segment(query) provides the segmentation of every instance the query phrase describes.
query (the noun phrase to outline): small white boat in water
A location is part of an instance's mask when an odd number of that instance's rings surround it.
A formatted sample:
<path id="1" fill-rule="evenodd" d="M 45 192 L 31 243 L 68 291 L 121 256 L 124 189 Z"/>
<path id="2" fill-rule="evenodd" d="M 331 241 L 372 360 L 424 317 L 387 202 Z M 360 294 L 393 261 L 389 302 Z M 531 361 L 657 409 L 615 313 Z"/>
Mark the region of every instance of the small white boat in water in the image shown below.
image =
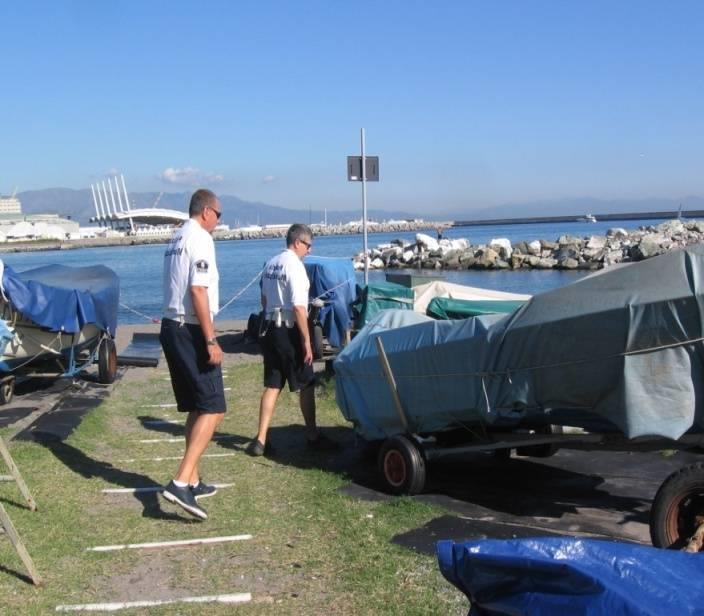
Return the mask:
<path id="1" fill-rule="evenodd" d="M 587 222 L 596 223 L 597 221 L 596 217 L 591 214 L 587 214 L 582 217 L 577 218 L 578 223 L 579 222 Z"/>

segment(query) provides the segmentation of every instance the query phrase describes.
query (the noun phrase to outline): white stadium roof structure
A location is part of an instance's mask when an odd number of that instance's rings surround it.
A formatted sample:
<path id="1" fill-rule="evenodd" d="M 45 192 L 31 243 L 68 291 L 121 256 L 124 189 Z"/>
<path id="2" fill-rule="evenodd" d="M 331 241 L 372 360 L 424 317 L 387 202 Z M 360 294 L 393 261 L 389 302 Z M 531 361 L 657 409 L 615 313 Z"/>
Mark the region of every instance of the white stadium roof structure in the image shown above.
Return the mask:
<path id="1" fill-rule="evenodd" d="M 134 208 L 130 206 L 127 192 L 123 176 L 119 176 L 121 183 L 116 176 L 112 181 L 109 177 L 106 182 L 102 181 L 91 186 L 96 216 L 91 219 L 102 225 L 116 225 L 122 227 L 128 226 L 133 232 L 135 225 L 171 225 L 178 224 L 188 219 L 188 213 L 164 208 L 151 207 L 147 208 Z"/>

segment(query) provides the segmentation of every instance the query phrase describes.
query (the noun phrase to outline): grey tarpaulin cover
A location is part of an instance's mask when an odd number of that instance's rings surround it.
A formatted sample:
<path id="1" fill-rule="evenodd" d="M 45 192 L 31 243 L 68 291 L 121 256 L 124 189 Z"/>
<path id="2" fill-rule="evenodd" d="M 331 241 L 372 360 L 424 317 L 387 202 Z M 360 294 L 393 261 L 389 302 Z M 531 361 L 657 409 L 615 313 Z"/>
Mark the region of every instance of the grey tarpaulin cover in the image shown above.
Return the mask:
<path id="1" fill-rule="evenodd" d="M 703 424 L 704 386 L 702 331 L 704 268 L 704 246 L 693 246 L 637 263 L 603 270 L 569 285 L 537 295 L 511 315 L 487 315 L 460 321 L 432 321 L 419 315 L 383 311 L 355 337 L 335 361 L 337 399 L 342 412 L 364 438 L 377 439 L 403 432 L 382 370 L 374 340 L 378 335 L 383 341 L 413 433 L 433 432 L 461 424 L 474 423 L 505 427 L 541 423 L 580 426 L 592 431 L 620 432 L 629 438 L 650 434 L 676 439 L 689 430 L 700 430 Z"/>

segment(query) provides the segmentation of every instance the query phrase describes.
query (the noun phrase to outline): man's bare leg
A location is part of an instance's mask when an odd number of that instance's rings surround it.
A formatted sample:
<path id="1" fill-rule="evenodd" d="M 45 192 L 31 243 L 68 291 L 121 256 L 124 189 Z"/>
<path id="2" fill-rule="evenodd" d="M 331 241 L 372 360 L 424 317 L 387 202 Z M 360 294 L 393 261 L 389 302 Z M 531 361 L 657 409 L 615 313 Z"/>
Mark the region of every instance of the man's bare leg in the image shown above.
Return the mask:
<path id="1" fill-rule="evenodd" d="M 269 427 L 281 389 L 275 388 L 265 388 L 260 401 L 259 426 L 257 435 L 257 439 L 261 444 L 265 445 Z"/>
<path id="2" fill-rule="evenodd" d="M 180 482 L 189 483 L 193 476 L 198 477 L 197 470 L 199 460 L 210 442 L 216 429 L 224 417 L 224 413 L 203 413 L 199 414 L 193 413 L 189 415 L 197 415 L 192 424 L 189 434 L 189 441 L 187 445 L 185 454 L 178 470 L 175 480 Z"/>
<path id="3" fill-rule="evenodd" d="M 199 415 L 197 412 L 189 412 L 187 418 L 185 429 L 185 447 L 184 456 L 192 439 L 191 436 L 193 426 Z M 197 463 L 190 478 L 189 483 L 191 485 L 195 485 L 199 480 L 198 462 Z"/>

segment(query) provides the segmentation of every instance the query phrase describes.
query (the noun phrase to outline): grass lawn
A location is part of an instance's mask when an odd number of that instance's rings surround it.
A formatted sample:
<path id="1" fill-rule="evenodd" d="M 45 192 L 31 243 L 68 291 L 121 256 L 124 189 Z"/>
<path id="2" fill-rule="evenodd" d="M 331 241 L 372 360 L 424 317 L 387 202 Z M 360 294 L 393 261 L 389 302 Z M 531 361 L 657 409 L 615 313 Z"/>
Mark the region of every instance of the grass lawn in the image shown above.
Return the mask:
<path id="1" fill-rule="evenodd" d="M 0 541 L 0 611 L 5 614 L 52 614 L 58 605 L 123 601 L 251 592 L 253 601 L 243 605 L 185 604 L 148 608 L 148 614 L 228 614 L 234 611 L 250 614 L 465 614 L 468 609 L 466 598 L 442 578 L 435 557 L 411 551 L 392 542 L 393 538 L 425 524 L 444 512 L 404 497 L 373 502 L 357 500 L 338 491 L 350 482 L 352 469 L 345 467 L 346 454 L 307 452 L 296 395 L 282 393 L 270 437 L 277 450 L 272 459 L 247 457 L 242 450 L 255 431 L 261 387 L 261 365 L 256 361 L 228 365 L 225 370 L 229 409 L 218 435 L 226 437 L 211 444 L 206 453 L 230 456 L 204 458 L 200 473 L 209 482 L 235 484 L 202 501 L 210 516 L 206 522 L 198 522 L 154 493 L 107 495 L 101 489 L 163 484 L 173 476 L 178 460 L 153 461 L 148 458 L 181 456 L 183 444 L 171 442 L 141 443 L 149 439 L 167 439 L 182 436 L 182 425 L 144 423 L 156 420 L 183 419 L 173 408 L 157 406 L 174 402 L 163 361 L 157 369 L 129 369 L 110 395 L 64 443 L 13 442 L 10 450 L 40 508 L 36 513 L 25 508 L 15 483 L 0 483 L 0 498 L 25 541 L 45 585 L 37 589 L 24 579 L 24 567 L 6 537 Z M 87 547 L 235 535 L 252 534 L 252 540 L 177 548 L 91 552 Z M 353 435 L 335 405 L 333 383 L 318 388 L 318 420 L 333 437 L 352 447 Z M 356 455 L 355 465 L 373 470 L 373 462 Z"/>

